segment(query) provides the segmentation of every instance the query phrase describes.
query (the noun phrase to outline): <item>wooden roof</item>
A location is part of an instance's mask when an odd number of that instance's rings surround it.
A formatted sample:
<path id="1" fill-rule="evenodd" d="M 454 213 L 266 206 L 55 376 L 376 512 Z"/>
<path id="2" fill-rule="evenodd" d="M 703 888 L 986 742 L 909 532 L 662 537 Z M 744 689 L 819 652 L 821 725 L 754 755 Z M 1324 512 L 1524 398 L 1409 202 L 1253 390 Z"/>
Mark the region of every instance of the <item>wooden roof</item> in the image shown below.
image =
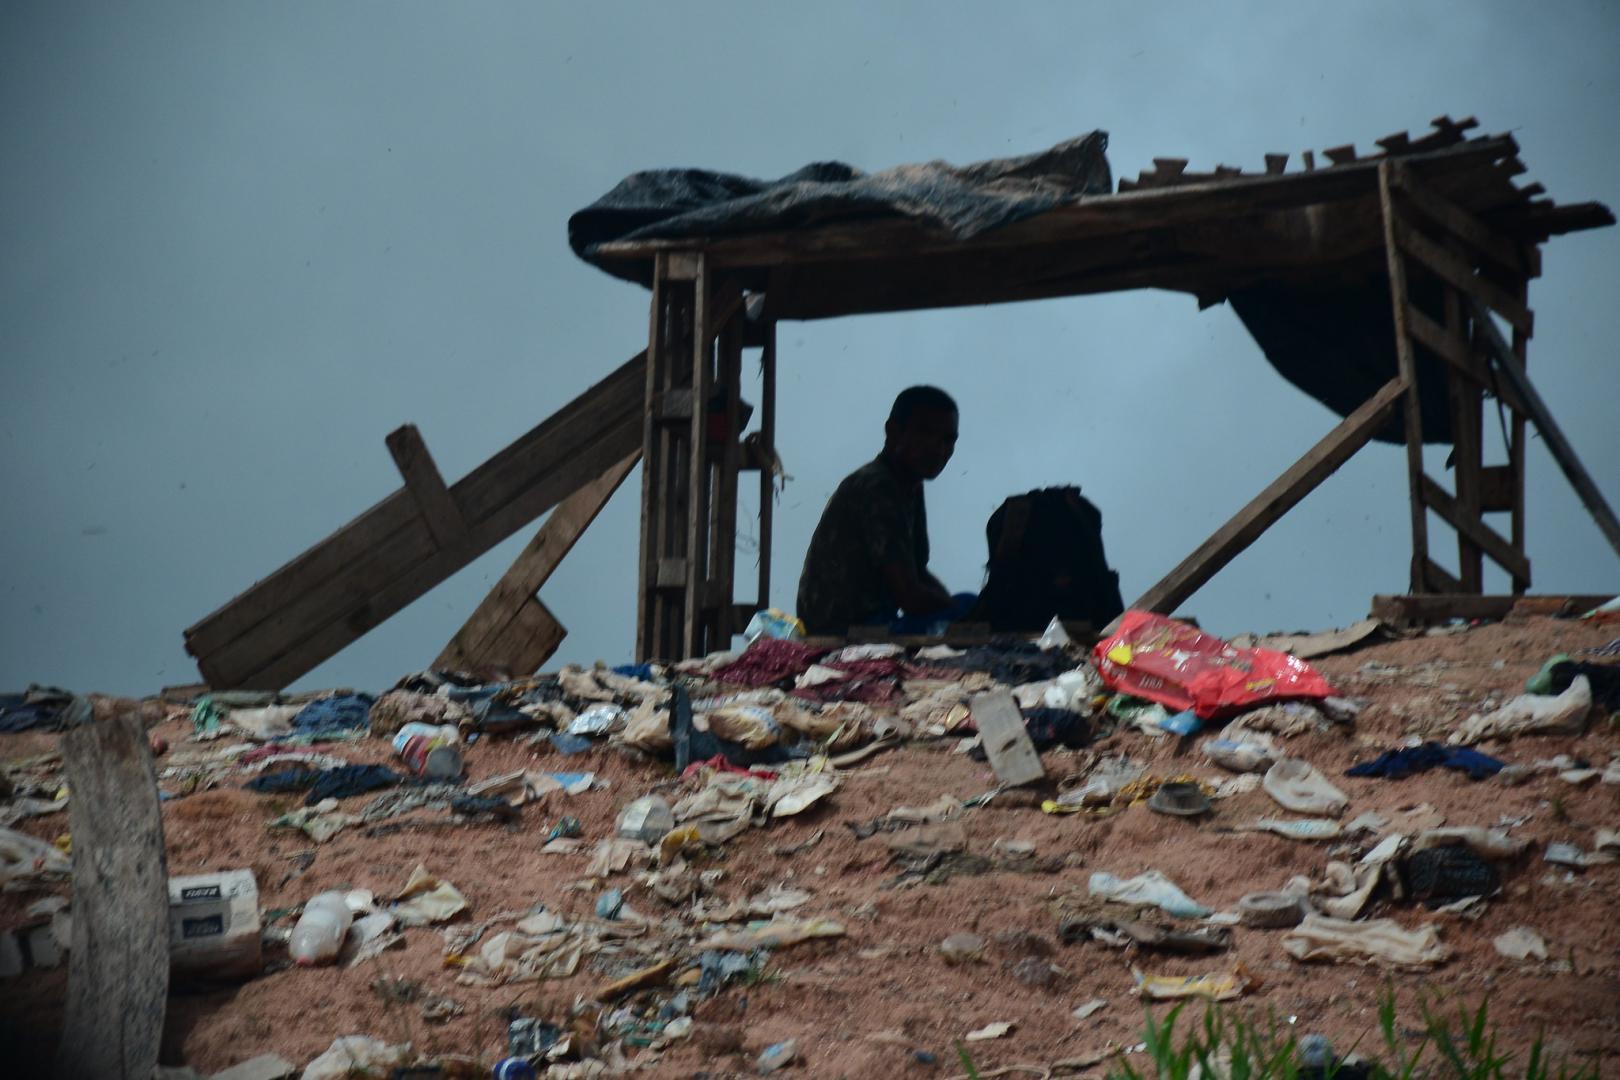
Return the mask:
<path id="1" fill-rule="evenodd" d="M 1350 145 L 1325 150 L 1323 167 L 1306 151 L 1302 171 L 1286 172 L 1287 155 L 1267 155 L 1264 173 L 1247 173 L 1224 165 L 1209 173 L 1188 173 L 1183 159 L 1156 159 L 1154 170 L 1120 181 L 1118 193 L 1083 197 L 1025 221 L 960 242 L 940 229 L 902 218 L 873 218 L 800 230 L 699 239 L 626 241 L 601 244 L 590 253 L 597 261 L 650 261 L 661 252 L 704 251 L 711 269 L 736 275 L 745 288 L 766 293 L 767 316 L 779 319 L 813 319 L 852 314 L 994 303 L 1152 287 L 1186 291 L 1214 303 L 1231 290 L 1263 280 L 1381 271 L 1383 233 L 1378 201 L 1378 167 L 1386 159 L 1399 158 L 1435 190 L 1507 241 L 1503 257 L 1533 277 L 1540 271 L 1537 246 L 1549 236 L 1614 224 L 1614 216 L 1602 203 L 1555 204 L 1537 183 L 1519 187 L 1513 179 L 1526 171 L 1511 135 L 1465 137 L 1476 121 L 1441 118 L 1419 139 L 1400 133 L 1378 140 L 1379 152 L 1360 157 Z"/>

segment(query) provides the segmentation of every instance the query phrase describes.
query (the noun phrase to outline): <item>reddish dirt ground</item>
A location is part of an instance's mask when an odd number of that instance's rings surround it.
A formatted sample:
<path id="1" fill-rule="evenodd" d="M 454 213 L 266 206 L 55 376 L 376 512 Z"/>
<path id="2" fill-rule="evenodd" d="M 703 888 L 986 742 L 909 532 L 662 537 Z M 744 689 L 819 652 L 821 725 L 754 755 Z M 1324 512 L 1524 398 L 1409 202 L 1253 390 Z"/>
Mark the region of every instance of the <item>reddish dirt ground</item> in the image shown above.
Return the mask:
<path id="1" fill-rule="evenodd" d="M 883 834 L 859 841 L 845 825 L 948 793 L 967 799 L 994 787 L 989 766 L 952 752 L 954 739 L 912 743 L 850 768 L 838 793 L 810 812 L 741 834 L 705 865 L 725 869 L 717 894 L 738 899 L 783 882 L 815 893 L 797 913 L 840 920 L 848 935 L 777 951 L 771 977 L 699 1004 L 692 1038 L 671 1048 L 644 1075 L 678 1077 L 743 1074 L 763 1047 L 792 1037 L 806 1076 L 955 1075 L 954 1040 L 995 1020 L 1015 1023 L 1009 1036 L 970 1045 L 981 1072 L 1016 1064 L 1039 1066 L 1141 1041 L 1145 1005 L 1132 994 L 1131 966 L 1156 974 L 1225 973 L 1239 962 L 1260 982 L 1231 1008 L 1376 1052 L 1378 999 L 1392 987 L 1412 1025 L 1423 997 L 1449 1010 L 1487 999 L 1504 1048 L 1520 1054 L 1541 1034 L 1551 1051 L 1612 1072 L 1620 1055 L 1620 863 L 1570 872 L 1542 861 L 1545 843 L 1566 840 L 1590 851 L 1595 828 L 1620 826 L 1620 785 L 1573 786 L 1545 773 L 1516 788 L 1440 769 L 1402 781 L 1347 779 L 1343 769 L 1410 734 L 1443 734 L 1487 700 L 1511 697 L 1550 654 L 1608 643 L 1620 628 L 1538 617 L 1374 644 L 1312 662 L 1346 695 L 1372 701 L 1353 726 L 1284 740 L 1351 797 L 1349 815 L 1432 804 L 1450 825 L 1496 825 L 1503 818 L 1527 818 L 1513 833 L 1536 841 L 1530 853 L 1505 867 L 1503 890 L 1477 922 L 1380 900 L 1366 914 L 1438 926 L 1451 958 L 1424 975 L 1290 960 L 1279 947 L 1283 931 L 1237 928 L 1230 953 L 1186 958 L 1058 941 L 1058 913 L 1100 869 L 1123 877 L 1158 868 L 1199 901 L 1224 911 L 1248 891 L 1279 888 L 1296 873 L 1318 878 L 1332 847 L 1222 827 L 1277 810 L 1260 791 L 1217 802 L 1216 814 L 1196 820 L 1162 817 L 1139 805 L 1107 818 L 1044 815 L 1027 798 L 1001 797 L 963 818 L 971 853 L 988 855 L 998 839 L 1028 839 L 1048 865 L 1034 872 L 1005 870 L 896 887 Z M 472 920 L 538 903 L 584 918 L 601 889 L 578 889 L 588 855 L 540 855 L 547 831 L 562 813 L 580 817 L 588 842 L 611 834 L 616 811 L 670 776 L 669 768 L 605 749 L 566 759 L 536 755 L 509 738 L 486 738 L 467 750 L 472 778 L 521 767 L 595 770 L 611 787 L 524 807 L 520 823 L 408 828 L 372 837 L 355 827 L 318 847 L 298 832 L 266 831 L 265 822 L 294 802 L 227 786 L 163 804 L 170 874 L 248 867 L 256 874 L 264 910 L 293 907 L 324 888 L 357 887 L 392 894 L 419 861 L 466 894 Z M 571 979 L 490 989 L 458 986 L 435 928 L 406 930 L 406 945 L 352 968 L 282 968 L 228 989 L 176 990 L 169 1004 L 163 1059 L 209 1072 L 270 1050 L 302 1065 L 344 1033 L 411 1041 L 419 1052 L 501 1057 L 508 1009 L 562 1020 L 570 1004 L 607 980 L 585 967 Z M 28 1075 L 43 1069 L 58 1036 L 66 967 L 11 979 L 0 996 L 0 1049 Z M 1512 763 L 1570 754 L 1602 767 L 1620 747 L 1616 727 L 1597 715 L 1581 737 L 1534 736 L 1480 747 Z M 1149 760 L 1154 773 L 1224 777 L 1189 742 L 1120 732 L 1101 746 Z M 386 1007 L 370 987 L 382 975 L 405 977 L 459 1003 L 465 1012 L 445 1024 L 428 1024 L 410 1007 Z M 1497 955 L 1491 939 L 1522 924 L 1546 938 L 1550 960 L 1518 962 Z M 960 930 L 981 934 L 990 944 L 979 963 L 947 965 L 938 943 Z M 636 910 L 664 919 L 674 912 L 627 873 L 614 879 Z M 0 736 L 0 759 L 16 759 L 51 748 L 54 736 Z M 1048 986 L 1028 986 L 1011 969 L 1032 954 L 1060 968 Z M 17 926 L 37 892 L 0 894 L 0 926 Z M 183 709 L 155 727 L 178 750 L 192 748 Z M 338 751 L 356 761 L 387 761 L 386 743 L 372 739 Z M 18 826 L 47 839 L 67 830 L 66 814 Z M 1058 750 L 1043 755 L 1050 777 L 1071 772 L 1078 755 Z M 820 830 L 820 844 L 785 858 L 767 849 L 801 843 Z M 1109 1004 L 1082 1022 L 1070 1012 L 1095 996 Z M 302 874 L 291 857 L 313 849 L 317 856 Z"/>

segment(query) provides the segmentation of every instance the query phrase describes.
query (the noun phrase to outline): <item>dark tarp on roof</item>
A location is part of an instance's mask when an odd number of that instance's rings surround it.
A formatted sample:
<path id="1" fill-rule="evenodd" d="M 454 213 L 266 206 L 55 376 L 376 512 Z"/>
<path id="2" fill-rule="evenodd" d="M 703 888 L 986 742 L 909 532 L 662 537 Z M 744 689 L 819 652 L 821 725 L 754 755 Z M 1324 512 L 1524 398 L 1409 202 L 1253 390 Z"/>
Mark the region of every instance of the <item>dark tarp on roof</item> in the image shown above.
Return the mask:
<path id="1" fill-rule="evenodd" d="M 774 181 L 695 169 L 665 169 L 634 173 L 568 221 L 569 244 L 577 255 L 610 273 L 650 286 L 651 266 L 646 260 L 598 262 L 591 257 L 594 246 L 608 241 L 705 237 L 811 228 L 837 222 L 903 216 L 936 225 L 962 240 L 1039 214 L 1082 195 L 1112 194 L 1112 177 L 1106 157 L 1107 134 L 1097 130 L 1034 155 L 985 161 L 958 168 L 944 162 L 904 165 L 871 174 L 838 162 L 812 164 Z"/>

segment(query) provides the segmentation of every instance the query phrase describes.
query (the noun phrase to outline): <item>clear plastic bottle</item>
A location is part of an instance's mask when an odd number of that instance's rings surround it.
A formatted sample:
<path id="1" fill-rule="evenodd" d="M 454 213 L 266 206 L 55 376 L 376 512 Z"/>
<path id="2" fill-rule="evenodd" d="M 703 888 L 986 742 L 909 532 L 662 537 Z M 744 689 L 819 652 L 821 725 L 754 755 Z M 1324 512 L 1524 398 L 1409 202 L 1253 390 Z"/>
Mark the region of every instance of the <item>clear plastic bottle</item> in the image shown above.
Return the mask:
<path id="1" fill-rule="evenodd" d="M 293 960 L 300 966 L 312 966 L 331 962 L 335 960 L 352 923 L 352 914 L 341 891 L 329 891 L 317 895 L 307 902 L 301 916 L 292 931 L 289 943 L 289 951 Z"/>

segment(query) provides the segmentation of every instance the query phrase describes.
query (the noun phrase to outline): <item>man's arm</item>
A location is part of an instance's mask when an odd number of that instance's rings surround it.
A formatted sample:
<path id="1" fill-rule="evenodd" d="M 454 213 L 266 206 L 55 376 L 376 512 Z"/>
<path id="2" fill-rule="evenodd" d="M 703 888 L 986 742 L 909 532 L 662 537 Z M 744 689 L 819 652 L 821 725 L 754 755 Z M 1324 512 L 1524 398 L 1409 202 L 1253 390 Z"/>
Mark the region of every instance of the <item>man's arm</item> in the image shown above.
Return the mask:
<path id="1" fill-rule="evenodd" d="M 882 567 L 885 582 L 903 612 L 908 615 L 925 616 L 944 610 L 951 604 L 951 595 L 945 587 L 930 574 L 918 575 L 913 567 L 902 561 L 888 561 Z"/>

